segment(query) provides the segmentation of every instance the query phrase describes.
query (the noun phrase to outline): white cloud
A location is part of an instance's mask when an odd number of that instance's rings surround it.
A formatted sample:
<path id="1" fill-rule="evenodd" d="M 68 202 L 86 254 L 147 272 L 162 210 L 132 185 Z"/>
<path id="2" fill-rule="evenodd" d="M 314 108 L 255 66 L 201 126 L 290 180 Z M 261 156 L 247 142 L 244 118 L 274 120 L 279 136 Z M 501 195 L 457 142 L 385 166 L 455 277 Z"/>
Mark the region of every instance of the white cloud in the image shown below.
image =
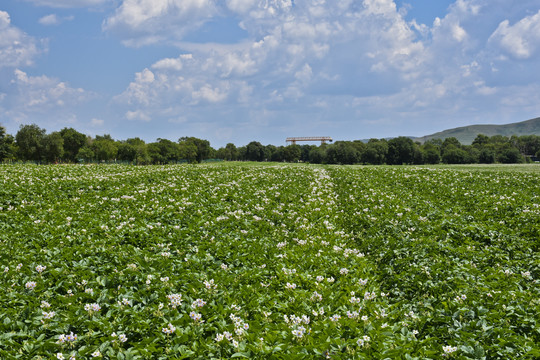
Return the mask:
<path id="1" fill-rule="evenodd" d="M 178 59 L 166 58 L 161 60 L 152 65 L 153 70 L 154 69 L 158 69 L 163 70 L 169 69 L 177 71 L 181 70 L 183 66 L 181 61 Z"/>
<path id="2" fill-rule="evenodd" d="M 197 102 L 201 100 L 206 101 L 213 103 L 220 102 L 226 99 L 227 95 L 228 87 L 229 89 L 228 83 L 224 82 L 225 86 L 213 88 L 209 84 L 203 85 L 199 90 L 192 92 L 192 98 Z"/>
<path id="3" fill-rule="evenodd" d="M 151 66 L 152 69 L 167 71 L 167 70 L 178 71 L 182 70 L 184 65 L 183 64 L 193 59 L 193 54 L 182 54 L 177 58 L 166 58 L 158 61 Z"/>
<path id="4" fill-rule="evenodd" d="M 40 52 L 40 48 L 37 41 L 23 32 L 19 29 L 11 25 L 10 15 L 4 11 L 0 11 L 0 69 L 3 67 L 10 67 L 27 66 L 32 64 L 34 59 Z"/>
<path id="5" fill-rule="evenodd" d="M 312 79 L 313 74 L 312 69 L 307 63 L 303 66 L 304 67 L 295 73 L 295 78 L 300 81 L 303 82 L 307 82 Z"/>
<path id="6" fill-rule="evenodd" d="M 469 13 L 473 15 L 478 15 L 482 5 L 479 4 L 482 2 L 471 0 L 457 0 L 453 6 L 461 13 Z"/>
<path id="7" fill-rule="evenodd" d="M 441 19 L 437 17 L 434 21 L 431 33 L 434 42 L 437 47 L 442 50 L 443 48 L 448 51 L 451 48 L 459 48 L 465 45 L 468 37 L 468 33 L 465 27 L 462 23 L 467 23 L 467 26 L 471 18 L 475 18 L 478 10 L 472 11 L 469 5 L 465 3 L 465 0 L 459 0 L 451 7 L 449 12 L 445 17 Z"/>
<path id="8" fill-rule="evenodd" d="M 136 73 L 136 81 L 142 83 L 152 83 L 155 79 L 154 73 L 151 71 L 147 69 L 144 69 L 142 72 L 138 73 Z"/>
<path id="9" fill-rule="evenodd" d="M 292 117 L 309 121 L 314 117 L 327 124 L 353 119 L 392 119 L 391 124 L 417 119 L 424 122 L 460 116 L 463 120 L 477 118 L 483 111 L 491 117 L 498 116 L 493 103 L 504 103 L 508 110 L 517 103 L 508 89 L 530 89 L 529 84 L 517 84 L 515 79 L 505 79 L 510 85 L 500 84 L 500 76 L 508 70 L 501 65 L 501 54 L 492 44 L 502 44 L 504 37 L 520 38 L 530 57 L 534 55 L 538 44 L 536 28 L 537 14 L 524 17 L 523 8 L 529 9 L 531 2 L 512 13 L 512 5 L 500 0 L 493 6 L 485 0 L 458 0 L 448 8 L 447 14 L 430 25 L 407 22 L 405 12 L 399 10 L 393 0 L 335 1 L 309 0 L 285 1 L 229 0 L 225 2 L 205 2 L 205 11 L 186 22 L 194 29 L 209 18 L 233 12 L 249 37 L 235 44 L 173 42 L 188 54 L 160 60 L 135 75 L 133 80 L 123 93 L 116 97 L 116 105 L 129 107 L 130 118 L 143 120 L 142 114 L 152 114 L 152 122 L 162 117 L 173 122 L 180 117 L 186 126 L 207 117 L 217 119 L 237 117 L 238 122 L 251 121 L 254 116 L 262 116 L 260 126 L 267 129 Z M 137 39 L 163 36 L 177 25 L 181 31 L 170 36 L 169 41 L 180 39 L 189 31 L 183 24 L 171 25 L 171 19 L 180 19 L 180 14 L 166 10 L 154 17 L 133 23 L 124 38 Z M 511 13 L 515 25 L 501 23 L 505 15 Z M 525 108 L 534 111 L 534 101 L 527 99 Z M 500 22 L 499 28 L 488 42 L 490 35 Z M 147 29 L 141 25 L 149 21 L 153 24 Z M 116 16 L 126 11 L 118 9 Z M 502 69 L 496 73 L 489 69 Z M 534 80 L 526 77 L 522 82 Z"/>
<path id="10" fill-rule="evenodd" d="M 169 101 L 178 101 L 185 106 L 197 105 L 202 101 L 213 103 L 229 101 L 245 102 L 249 100 L 263 104 L 290 98 L 297 99 L 303 97 L 313 81 L 320 83 L 340 81 L 350 83 L 357 81 L 353 76 L 336 74 L 335 71 L 345 72 L 353 65 L 366 74 L 378 67 L 381 72 L 390 70 L 413 76 L 418 72 L 417 68 L 423 61 L 423 44 L 415 39 L 415 33 L 398 12 L 392 0 L 366 1 L 361 8 L 352 2 L 296 1 L 294 8 L 291 1 L 269 1 L 228 1 L 226 6 L 242 15 L 242 23 L 248 33 L 261 35 L 260 39 L 240 46 L 191 46 L 192 56 L 188 59 L 180 58 L 166 58 L 158 61 L 150 67 L 159 81 L 144 81 L 151 72 L 147 69 L 135 75 L 135 79 L 124 93 L 117 97 L 117 101 L 144 106 Z M 116 15 L 123 14 L 135 3 L 125 0 Z M 337 61 L 343 54 L 347 52 L 346 59 L 351 61 L 341 70 Z M 144 23 L 150 15 L 146 15 L 131 23 L 138 25 Z M 368 58 L 363 54 L 372 49 L 372 57 Z M 332 49 L 336 44 L 338 53 L 334 53 Z M 139 11 L 144 1 L 137 3 Z M 332 68 L 334 73 L 327 71 Z"/>
<path id="11" fill-rule="evenodd" d="M 57 25 L 65 21 L 72 21 L 74 18 L 74 16 L 68 16 L 60 18 L 55 14 L 50 14 L 45 16 L 44 16 L 37 21 L 42 25 L 46 26 L 50 26 Z"/>
<path id="12" fill-rule="evenodd" d="M 45 76 L 29 76 L 23 71 L 16 69 L 14 73 L 15 77 L 11 82 L 20 95 L 17 100 L 20 106 L 27 108 L 29 110 L 35 110 L 50 107 L 63 106 L 67 104 L 73 104 L 77 102 L 84 101 L 90 95 L 80 88 L 70 88 L 67 84 L 56 79 Z"/>
<path id="13" fill-rule="evenodd" d="M 60 22 L 56 14 L 51 14 L 43 17 L 38 20 L 39 23 L 46 26 L 51 25 L 58 25 Z"/>
<path id="14" fill-rule="evenodd" d="M 188 120 L 187 118 L 183 116 L 179 116 L 179 117 L 172 118 L 168 120 L 169 123 L 178 124 L 183 124 L 187 122 Z"/>
<path id="15" fill-rule="evenodd" d="M 493 95 L 497 92 L 497 88 L 496 87 L 492 87 L 486 86 L 484 81 L 479 81 L 474 84 L 477 88 L 478 95 L 479 94 L 487 96 L 489 95 Z"/>
<path id="16" fill-rule="evenodd" d="M 255 6 L 257 2 L 257 0 L 226 0 L 227 5 L 229 9 L 233 11 L 241 14 L 245 14 Z"/>
<path id="17" fill-rule="evenodd" d="M 384 15 L 396 13 L 396 5 L 393 0 L 363 0 L 363 4 L 366 9 L 366 12 L 371 15 L 371 14 L 376 15 Z"/>
<path id="18" fill-rule="evenodd" d="M 397 76 L 416 76 L 418 66 L 423 62 L 423 44 L 415 39 L 415 33 L 398 12 L 392 1 L 378 2 L 374 1 L 366 2 L 361 8 L 351 1 L 329 2 L 319 1 L 296 1 L 294 7 L 290 1 L 227 1 L 228 8 L 239 13 L 244 29 L 251 35 L 253 40 L 231 45 L 179 43 L 182 48 L 192 53 L 174 58 L 164 58 L 137 74 L 124 92 L 115 98 L 116 104 L 129 106 L 129 118 L 140 118 L 137 111 L 175 119 L 169 112 L 183 113 L 209 106 L 225 113 L 250 107 L 257 108 L 281 106 L 293 103 L 314 108 L 313 104 L 329 104 L 323 98 L 312 101 L 310 93 L 314 91 L 313 86 L 331 96 L 334 90 L 323 90 L 329 82 L 333 86 L 356 87 L 362 74 L 371 74 L 373 65 L 380 64 L 382 74 L 391 72 Z M 372 58 L 365 57 L 365 52 L 372 50 Z M 341 61 L 345 57 L 345 67 Z M 129 3 L 124 0 L 123 7 Z"/>
<path id="19" fill-rule="evenodd" d="M 0 114 L 0 119 L 9 126 L 15 128 L 15 124 L 26 122 L 36 122 L 48 129 L 77 123 L 76 110 L 96 96 L 80 88 L 72 88 L 65 82 L 44 75 L 40 76 L 32 76 L 17 68 L 12 74 L 12 78 L 8 82 L 7 91 L 2 103 L 3 110 Z"/>
<path id="20" fill-rule="evenodd" d="M 176 59 L 163 59 L 150 66 L 154 71 L 147 69 L 135 74 L 135 78 L 124 92 L 115 98 L 116 102 L 154 109 L 166 108 L 168 104 L 181 104 L 185 106 L 194 106 L 204 102 L 215 103 L 224 101 L 230 94 L 234 94 L 239 102 L 243 101 L 250 92 L 250 87 L 243 81 L 239 80 L 229 81 L 223 79 L 223 64 L 205 61 L 204 59 L 193 58 L 190 54 L 185 54 Z"/>
<path id="21" fill-rule="evenodd" d="M 104 30 L 116 33 L 125 40 L 125 45 L 138 46 L 162 41 L 173 38 L 180 39 L 187 33 L 197 28 L 216 13 L 216 6 L 213 0 L 123 0 L 122 4 L 117 9 L 114 15 L 106 19 L 103 25 Z"/>
<path id="22" fill-rule="evenodd" d="M 0 30 L 2 30 L 8 28 L 10 24 L 10 17 L 8 13 L 4 11 L 0 11 Z"/>
<path id="23" fill-rule="evenodd" d="M 146 122 L 151 120 L 150 116 L 143 112 L 144 111 L 137 110 L 135 111 L 130 111 L 126 112 L 125 117 L 129 120 L 141 120 Z"/>
<path id="24" fill-rule="evenodd" d="M 540 46 L 540 9 L 536 14 L 523 18 L 512 26 L 508 20 L 502 21 L 492 35 L 489 40 L 498 44 L 504 50 L 513 56 L 520 59 L 527 59 L 534 55 Z"/>
<path id="25" fill-rule="evenodd" d="M 207 22 L 222 16 L 230 16 L 231 11 L 238 14 L 241 18 L 238 26 L 248 30 L 253 35 L 261 35 L 267 33 L 268 28 L 291 16 L 293 8 L 293 0 L 230 0 L 226 1 L 210 0 L 121 0 L 120 6 L 116 9 L 115 13 L 107 18 L 103 24 L 103 29 L 120 37 L 125 45 L 137 47 L 164 42 L 174 43 L 175 41 L 184 39 L 186 35 L 195 31 Z"/>
<path id="26" fill-rule="evenodd" d="M 92 118 L 90 122 L 90 125 L 93 127 L 100 127 L 104 125 L 105 121 L 103 119 L 93 118 Z"/>
<path id="27" fill-rule="evenodd" d="M 452 35 L 455 40 L 459 42 L 461 42 L 466 39 L 467 35 L 467 32 L 458 24 L 452 24 L 451 31 L 452 31 Z"/>
<path id="28" fill-rule="evenodd" d="M 39 6 L 43 6 L 55 8 L 73 8 L 88 7 L 92 7 L 112 2 L 111 0 L 24 0 Z"/>
<path id="29" fill-rule="evenodd" d="M 265 19 L 278 18 L 286 14 L 292 9 L 293 5 L 292 0 L 257 0 L 253 1 L 247 0 L 235 0 L 231 1 L 227 1 L 227 5 L 230 10 L 246 15 L 253 19 L 257 19 L 259 21 L 264 21 Z"/>

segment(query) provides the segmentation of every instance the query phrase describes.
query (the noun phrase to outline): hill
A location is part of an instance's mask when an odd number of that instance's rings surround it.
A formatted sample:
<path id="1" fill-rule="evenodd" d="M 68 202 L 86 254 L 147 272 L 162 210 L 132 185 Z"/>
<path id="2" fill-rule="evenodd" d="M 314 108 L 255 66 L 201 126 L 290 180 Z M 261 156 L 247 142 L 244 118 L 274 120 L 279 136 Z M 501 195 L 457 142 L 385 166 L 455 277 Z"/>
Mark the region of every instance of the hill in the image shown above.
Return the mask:
<path id="1" fill-rule="evenodd" d="M 500 125 L 472 125 L 450 129 L 421 137 L 414 138 L 413 140 L 423 143 L 429 140 L 438 138 L 443 140 L 449 137 L 454 137 L 458 139 L 462 145 L 470 145 L 478 134 L 483 134 L 489 136 L 500 135 L 507 136 L 518 135 L 516 136 L 529 135 L 540 135 L 540 117 L 533 119 L 515 123 Z"/>

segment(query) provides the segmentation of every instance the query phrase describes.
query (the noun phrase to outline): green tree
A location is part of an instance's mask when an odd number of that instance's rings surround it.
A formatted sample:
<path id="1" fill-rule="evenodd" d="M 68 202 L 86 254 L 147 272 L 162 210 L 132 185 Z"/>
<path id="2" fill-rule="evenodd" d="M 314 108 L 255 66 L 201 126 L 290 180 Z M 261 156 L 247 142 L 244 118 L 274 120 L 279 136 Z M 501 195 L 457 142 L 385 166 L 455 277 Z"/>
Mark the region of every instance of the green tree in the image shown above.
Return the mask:
<path id="1" fill-rule="evenodd" d="M 161 154 L 161 149 L 158 143 L 154 142 L 155 143 L 150 143 L 147 145 L 147 149 L 148 155 L 152 164 L 161 164 L 165 163 L 165 160 Z"/>
<path id="2" fill-rule="evenodd" d="M 413 140 L 407 137 L 400 137 L 394 138 L 388 141 L 388 147 L 387 162 L 390 164 L 400 165 L 403 164 L 412 164 L 414 160 L 415 146 Z"/>
<path id="3" fill-rule="evenodd" d="M 78 162 L 90 162 L 94 160 L 95 159 L 95 155 L 93 150 L 92 149 L 89 145 L 86 145 L 79 149 L 79 150 L 76 157 Z"/>
<path id="4" fill-rule="evenodd" d="M 265 145 L 267 146 L 263 146 L 263 161 L 267 161 L 271 160 L 273 152 L 277 149 L 276 148 L 274 145 Z"/>
<path id="5" fill-rule="evenodd" d="M 328 164 L 339 164 L 340 162 L 340 158 L 336 144 L 332 144 L 327 146 L 326 145 L 325 151 L 326 155 L 325 158 L 325 162 Z"/>
<path id="6" fill-rule="evenodd" d="M 296 162 L 300 160 L 301 154 L 301 150 L 300 146 L 295 144 L 296 145 L 289 145 L 284 148 L 284 153 L 283 153 L 285 161 L 290 162 Z"/>
<path id="7" fill-rule="evenodd" d="M 0 162 L 7 161 L 11 161 L 15 160 L 16 149 L 15 146 L 15 141 L 12 135 L 6 133 L 6 129 L 0 126 Z"/>
<path id="8" fill-rule="evenodd" d="M 60 133 L 61 132 L 55 132 L 44 136 L 43 141 L 43 149 L 42 154 L 43 160 L 50 163 L 59 161 L 62 157 L 64 153 L 64 140 Z"/>
<path id="9" fill-rule="evenodd" d="M 198 149 L 195 143 L 187 141 L 186 142 L 182 142 L 179 144 L 180 152 L 180 156 L 182 159 L 186 159 L 190 163 L 194 163 L 198 161 Z"/>
<path id="10" fill-rule="evenodd" d="M 131 138 L 121 142 L 118 146 L 118 159 L 120 160 L 134 162 L 141 165 L 148 164 L 151 162 L 146 143 L 142 140 L 137 137 L 135 138 Z"/>
<path id="11" fill-rule="evenodd" d="M 285 161 L 285 147 L 283 146 L 276 147 L 272 145 L 268 145 L 267 147 L 266 145 L 266 150 L 265 154 L 270 153 L 270 160 L 276 162 L 281 162 Z"/>
<path id="12" fill-rule="evenodd" d="M 488 144 L 490 143 L 490 138 L 487 136 L 483 134 L 478 134 L 474 140 L 473 139 L 472 145 L 478 148 L 482 148 Z"/>
<path id="13" fill-rule="evenodd" d="M 443 141 L 439 138 L 433 138 L 435 139 L 430 139 L 425 142 L 424 145 L 426 144 L 430 144 L 434 146 L 440 150 L 441 146 L 442 148 Z"/>
<path id="14" fill-rule="evenodd" d="M 497 144 L 502 145 L 509 144 L 510 142 L 509 138 L 505 136 L 501 135 L 495 135 L 490 138 L 490 142 L 493 144 Z"/>
<path id="15" fill-rule="evenodd" d="M 362 153 L 366 150 L 367 147 L 367 144 L 360 140 L 354 140 L 352 143 L 352 144 L 358 152 L 358 153 L 361 157 Z"/>
<path id="16" fill-rule="evenodd" d="M 447 164 L 463 164 L 467 163 L 468 156 L 469 156 L 467 152 L 463 149 L 459 148 L 452 144 L 446 146 L 442 155 L 442 161 Z"/>
<path id="17" fill-rule="evenodd" d="M 515 145 L 523 155 L 535 155 L 540 149 L 540 136 L 536 135 L 524 135 L 526 136 L 521 136 L 517 138 L 517 142 Z"/>
<path id="18" fill-rule="evenodd" d="M 463 145 L 462 148 L 467 154 L 467 156 L 465 160 L 465 163 L 469 163 L 470 164 L 479 162 L 480 151 L 477 147 L 470 145 Z"/>
<path id="19" fill-rule="evenodd" d="M 22 160 L 39 161 L 42 159 L 43 143 L 46 132 L 46 130 L 38 127 L 35 123 L 30 125 L 21 125 L 20 128 L 15 137 L 20 157 Z"/>
<path id="20" fill-rule="evenodd" d="M 135 162 L 136 160 L 137 154 L 136 147 L 126 142 L 120 142 L 120 144 L 118 144 L 118 149 L 117 156 L 118 160 L 124 161 Z"/>
<path id="21" fill-rule="evenodd" d="M 269 145 L 264 146 L 264 158 L 271 161 L 283 161 L 282 157 L 283 147 L 277 147 L 274 145 L 269 144 Z M 279 159 L 276 158 L 280 157 L 279 158 Z"/>
<path id="22" fill-rule="evenodd" d="M 218 148 L 217 152 L 216 150 L 216 155 L 215 155 L 217 159 L 227 160 L 227 149 L 226 151 L 225 147 L 220 147 L 222 148 Z"/>
<path id="23" fill-rule="evenodd" d="M 99 161 L 110 161 L 116 159 L 117 154 L 118 152 L 118 148 L 116 142 L 108 134 L 103 136 L 96 136 L 96 139 L 92 142 L 91 147 L 96 159 Z"/>
<path id="24" fill-rule="evenodd" d="M 325 160 L 326 156 L 325 150 L 321 147 L 315 147 L 310 151 L 309 156 L 309 160 L 307 160 L 311 163 L 318 164 L 324 163 L 326 159 Z"/>
<path id="25" fill-rule="evenodd" d="M 194 137 L 183 137 L 178 140 L 179 145 L 186 144 L 193 144 L 196 148 L 196 161 L 201 162 L 206 159 L 208 159 L 213 150 L 210 145 L 209 141 L 201 139 Z"/>
<path id="26" fill-rule="evenodd" d="M 425 143 L 422 148 L 423 153 L 424 163 L 429 164 L 438 164 L 440 161 L 440 153 L 439 148 L 435 145 L 431 143 Z"/>
<path id="27" fill-rule="evenodd" d="M 310 152 L 318 146 L 314 145 L 302 145 L 300 146 L 301 150 L 301 154 L 300 159 L 302 162 L 310 162 Z"/>
<path id="28" fill-rule="evenodd" d="M 441 155 L 442 154 L 445 152 L 446 148 L 452 146 L 458 149 L 462 148 L 461 147 L 461 144 L 457 138 L 453 137 L 447 137 L 442 143 L 440 147 L 441 151 Z"/>
<path id="29" fill-rule="evenodd" d="M 502 150 L 498 156 L 498 160 L 502 163 L 506 164 L 515 163 L 519 163 L 523 162 L 523 157 L 517 148 L 511 147 L 509 146 Z"/>
<path id="30" fill-rule="evenodd" d="M 424 155 L 424 153 L 422 150 L 420 143 L 416 143 L 415 141 L 413 151 L 413 164 L 417 164 L 417 165 L 426 163 L 425 162 Z"/>
<path id="31" fill-rule="evenodd" d="M 494 151 L 488 148 L 484 148 L 480 150 L 478 161 L 479 159 L 479 163 L 487 164 L 491 164 L 495 162 L 495 155 Z"/>
<path id="32" fill-rule="evenodd" d="M 59 132 L 63 140 L 64 158 L 68 161 L 73 162 L 77 162 L 77 155 L 80 149 L 84 146 L 88 144 L 88 137 L 72 128 L 64 128 Z"/>
<path id="33" fill-rule="evenodd" d="M 356 145 L 352 142 L 348 141 L 338 141 L 333 145 L 337 147 L 336 148 L 337 162 L 341 164 L 354 164 L 358 162 L 360 158 L 360 154 L 358 150 Z"/>
<path id="34" fill-rule="evenodd" d="M 242 147 L 238 147 L 238 159 L 243 161 L 247 160 L 247 146 L 240 146 Z"/>
<path id="35" fill-rule="evenodd" d="M 338 141 L 333 144 L 326 147 L 326 162 L 330 164 L 353 164 L 359 161 L 359 154 L 352 142 L 346 141 Z"/>
<path id="36" fill-rule="evenodd" d="M 264 157 L 265 153 L 264 151 L 264 147 L 261 143 L 256 141 L 251 141 L 246 147 L 246 159 L 249 161 L 264 161 Z"/>
<path id="37" fill-rule="evenodd" d="M 366 164 L 372 164 L 376 165 L 383 164 L 387 161 L 388 146 L 388 142 L 384 139 L 378 140 L 380 139 L 370 139 L 367 144 L 366 148 L 361 157 L 361 161 Z"/>
<path id="38" fill-rule="evenodd" d="M 225 147 L 226 152 L 226 156 L 225 160 L 232 161 L 237 160 L 238 158 L 238 151 L 236 146 L 232 143 L 227 143 Z"/>
<path id="39" fill-rule="evenodd" d="M 157 144 L 160 150 L 162 161 L 166 163 L 175 163 L 183 158 L 180 145 L 170 140 L 166 139 L 158 138 Z"/>

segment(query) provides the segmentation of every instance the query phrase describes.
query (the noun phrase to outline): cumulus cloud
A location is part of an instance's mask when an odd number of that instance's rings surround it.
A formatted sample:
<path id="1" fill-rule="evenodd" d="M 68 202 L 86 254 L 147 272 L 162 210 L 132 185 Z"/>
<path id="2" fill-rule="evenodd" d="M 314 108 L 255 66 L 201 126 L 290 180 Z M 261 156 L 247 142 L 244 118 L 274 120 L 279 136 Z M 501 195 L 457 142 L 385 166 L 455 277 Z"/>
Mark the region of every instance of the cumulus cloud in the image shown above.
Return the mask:
<path id="1" fill-rule="evenodd" d="M 126 112 L 125 117 L 129 120 L 141 120 L 146 122 L 151 120 L 150 116 L 143 112 L 144 111 L 137 110 L 135 111 L 128 111 Z"/>
<path id="2" fill-rule="evenodd" d="M 105 121 L 103 119 L 93 118 L 92 118 L 90 122 L 90 125 L 93 127 L 100 127 L 104 125 Z"/>
<path id="3" fill-rule="evenodd" d="M 39 6 L 43 6 L 55 8 L 73 8 L 88 7 L 92 7 L 105 4 L 110 2 L 110 0 L 23 0 L 29 2 Z"/>
<path id="4" fill-rule="evenodd" d="M 77 108 L 82 105 L 95 98 L 95 94 L 91 93 L 80 88 L 74 88 L 65 82 L 44 75 L 38 76 L 31 76 L 26 72 L 16 68 L 12 73 L 12 76 L 6 85 L 6 94 L 1 104 L 4 110 L 0 114 L 0 118 L 9 126 L 14 127 L 14 123 L 20 123 L 39 120 L 41 126 L 50 126 L 57 127 L 57 124 L 73 124 L 77 122 Z"/>
<path id="5" fill-rule="evenodd" d="M 365 1 L 361 6 L 355 1 L 328 2 L 324 1 L 295 1 L 293 6 L 291 1 L 225 1 L 226 10 L 237 13 L 242 26 L 250 36 L 250 40 L 235 44 L 196 44 L 181 42 L 179 46 L 191 52 L 174 58 L 164 58 L 135 74 L 134 79 L 122 94 L 115 98 L 116 104 L 126 107 L 126 119 L 148 121 L 149 117 L 140 114 L 153 114 L 153 118 L 166 117 L 172 123 L 182 114 L 214 110 L 223 113 L 237 113 L 242 120 L 254 113 L 249 109 L 259 108 L 267 119 L 279 109 L 295 105 L 314 109 L 329 108 L 329 102 L 322 96 L 335 96 L 336 88 L 340 94 L 345 89 L 355 90 L 371 73 L 390 74 L 399 78 L 416 76 L 424 59 L 424 45 L 416 39 L 415 31 L 409 26 L 392 1 Z M 145 35 L 159 34 L 158 30 L 152 30 Z M 118 9 L 117 16 L 127 9 Z M 370 87 L 368 82 L 360 88 Z M 163 30 L 168 27 L 166 19 Z"/>
<path id="6" fill-rule="evenodd" d="M 497 115 L 491 107 L 482 106 L 487 100 L 495 103 L 516 104 L 508 88 L 515 90 L 522 86 L 530 89 L 529 84 L 517 84 L 515 79 L 505 79 L 512 84 L 502 84 L 500 75 L 490 69 L 503 68 L 497 47 L 517 57 L 529 58 L 535 55 L 539 42 L 537 28 L 540 14 L 526 14 L 534 2 L 527 0 L 518 7 L 501 0 L 473 0 L 455 0 L 444 16 L 427 25 L 406 20 L 406 13 L 391 0 L 336 1 L 320 0 L 262 0 L 188 1 L 182 11 L 174 7 L 175 1 L 160 4 L 161 12 L 143 12 L 146 0 L 125 0 L 114 15 L 107 20 L 104 28 L 129 41 L 153 41 L 176 29 L 169 37 L 184 53 L 176 57 L 164 58 L 137 73 L 125 91 L 115 98 L 116 104 L 126 107 L 126 118 L 145 121 L 162 117 L 174 124 L 180 116 L 187 125 L 196 115 L 213 111 L 218 114 L 233 114 L 244 121 L 260 116 L 260 127 L 276 125 L 283 121 L 284 111 L 296 112 L 290 116 L 307 121 L 318 117 L 320 124 L 360 117 L 373 120 L 395 118 L 397 123 L 411 117 L 424 121 L 458 115 L 465 122 L 483 112 Z M 249 36 L 236 44 L 190 43 L 181 40 L 186 34 L 210 19 L 229 15 L 234 12 L 240 25 Z M 527 109 L 540 108 L 531 100 L 527 102 Z M 179 21 L 189 13 L 191 18 L 185 22 Z M 503 22 L 505 15 L 511 16 L 512 21 Z"/>
<path id="7" fill-rule="evenodd" d="M 166 42 L 174 43 L 175 41 L 184 39 L 188 34 L 192 33 L 209 21 L 225 16 L 230 16 L 231 12 L 238 15 L 240 19 L 239 26 L 254 35 L 259 36 L 266 34 L 269 28 L 291 16 L 293 8 L 293 0 L 229 0 L 225 1 L 211 0 L 122 0 L 120 5 L 113 14 L 106 19 L 103 24 L 103 29 L 120 37 L 125 45 L 137 47 L 152 44 Z"/>
<path id="8" fill-rule="evenodd" d="M 17 99 L 20 106 L 24 107 L 30 110 L 51 107 L 63 106 L 67 104 L 71 104 L 82 101 L 87 98 L 88 94 L 81 88 L 72 88 L 67 84 L 56 79 L 45 76 L 29 76 L 23 71 L 16 69 L 14 73 L 15 77 L 11 82 L 21 96 Z"/>
<path id="9" fill-rule="evenodd" d="M 185 54 L 176 59 L 162 59 L 150 67 L 155 71 L 147 69 L 135 74 L 135 78 L 124 92 L 115 98 L 117 102 L 155 109 L 164 108 L 169 104 L 174 103 L 186 106 L 193 106 L 206 103 L 220 103 L 232 94 L 240 101 L 249 91 L 245 81 L 236 80 L 232 81 L 215 76 L 208 76 L 207 71 L 219 72 L 219 68 L 212 65 L 206 67 L 190 54 Z M 141 118 L 132 115 L 132 119 Z"/>
<path id="10" fill-rule="evenodd" d="M 254 7 L 257 2 L 257 0 L 226 0 L 227 5 L 229 9 L 235 12 L 242 14 L 244 14 Z"/>
<path id="11" fill-rule="evenodd" d="M 56 14 L 51 14 L 43 17 L 38 20 L 39 23 L 46 26 L 51 25 L 58 25 L 60 22 Z"/>
<path id="12" fill-rule="evenodd" d="M 73 16 L 61 17 L 59 17 L 55 14 L 50 14 L 45 16 L 44 16 L 38 20 L 38 23 L 45 26 L 49 26 L 58 25 L 63 22 L 66 21 L 71 21 L 75 18 Z"/>
<path id="13" fill-rule="evenodd" d="M 452 32 L 452 36 L 456 41 L 461 42 L 467 37 L 467 33 L 460 25 L 456 23 L 457 24 L 452 24 L 451 30 Z"/>
<path id="14" fill-rule="evenodd" d="M 489 40 L 497 44 L 508 53 L 516 58 L 523 59 L 527 59 L 534 55 L 540 46 L 540 10 L 535 14 L 524 18 L 511 26 L 509 20 L 502 21 L 492 35 Z"/>
<path id="15" fill-rule="evenodd" d="M 221 102 L 226 99 L 228 91 L 229 84 L 224 82 L 224 86 L 213 88 L 208 84 L 204 85 L 197 90 L 192 92 L 192 98 L 197 102 L 200 100 L 205 100 L 211 103 Z"/>
<path id="16" fill-rule="evenodd" d="M 34 38 L 29 36 L 19 29 L 11 25 L 11 20 L 8 13 L 0 10 L 0 69 L 3 67 L 14 67 L 31 65 L 34 59 L 40 52 L 40 44 Z"/>
<path id="17" fill-rule="evenodd" d="M 243 42 L 241 46 L 191 46 L 194 54 L 187 58 L 168 58 L 160 60 L 151 66 L 152 71 L 163 74 L 162 81 L 149 86 L 143 86 L 143 82 L 137 79 L 129 87 L 123 96 L 146 105 L 145 96 L 166 89 L 191 89 L 188 97 L 193 104 L 201 100 L 223 100 L 227 98 L 226 93 L 234 92 L 236 87 L 247 89 L 239 99 L 244 100 L 247 95 L 257 92 L 263 102 L 281 99 L 286 92 L 297 98 L 304 93 L 310 82 L 323 83 L 338 78 L 343 82 L 354 82 L 355 78 L 334 73 L 347 71 L 349 67 L 355 67 L 354 75 L 376 71 L 397 71 L 396 76 L 414 76 L 423 60 L 423 44 L 415 39 L 415 33 L 408 25 L 391 0 L 377 1 L 373 0 L 363 1 L 363 7 L 352 1 L 335 2 L 315 1 L 296 1 L 294 7 L 291 1 L 282 0 L 264 1 L 238 1 L 225 2 L 228 9 L 239 13 L 242 25 L 253 38 L 252 42 Z M 271 91 L 257 84 L 261 76 Z M 345 58 L 342 70 L 335 60 L 339 58 Z M 122 6 L 134 5 L 126 0 Z M 183 78 L 182 85 L 177 84 L 179 77 Z M 180 43 L 185 48 L 191 45 Z M 178 76 L 171 76 L 175 71 Z M 235 81 L 221 81 L 226 79 Z"/>
<path id="18" fill-rule="evenodd" d="M 151 66 L 155 69 L 167 70 L 167 69 L 179 71 L 182 70 L 183 64 L 182 66 L 182 62 L 180 59 L 167 58 L 160 60 Z"/>
<path id="19" fill-rule="evenodd" d="M 117 34 L 124 39 L 125 45 L 138 46 L 163 41 L 172 38 L 181 38 L 187 33 L 199 27 L 216 13 L 216 6 L 213 0 L 123 0 L 122 4 L 117 9 L 115 14 L 106 19 L 103 25 L 104 30 Z"/>

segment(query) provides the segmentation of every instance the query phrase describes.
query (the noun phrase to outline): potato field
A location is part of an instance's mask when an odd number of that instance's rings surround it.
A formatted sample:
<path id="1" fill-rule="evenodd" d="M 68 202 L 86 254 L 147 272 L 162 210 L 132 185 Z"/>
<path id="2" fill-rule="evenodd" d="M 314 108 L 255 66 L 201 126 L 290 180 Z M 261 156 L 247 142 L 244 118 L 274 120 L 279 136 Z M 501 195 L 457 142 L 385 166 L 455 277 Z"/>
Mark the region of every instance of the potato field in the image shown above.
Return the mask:
<path id="1" fill-rule="evenodd" d="M 0 165 L 0 359 L 7 359 L 367 359 L 539 359 L 540 351 L 540 170 L 533 167 L 489 168 L 326 166 L 231 163 L 227 164 L 152 166 L 90 165 Z"/>

